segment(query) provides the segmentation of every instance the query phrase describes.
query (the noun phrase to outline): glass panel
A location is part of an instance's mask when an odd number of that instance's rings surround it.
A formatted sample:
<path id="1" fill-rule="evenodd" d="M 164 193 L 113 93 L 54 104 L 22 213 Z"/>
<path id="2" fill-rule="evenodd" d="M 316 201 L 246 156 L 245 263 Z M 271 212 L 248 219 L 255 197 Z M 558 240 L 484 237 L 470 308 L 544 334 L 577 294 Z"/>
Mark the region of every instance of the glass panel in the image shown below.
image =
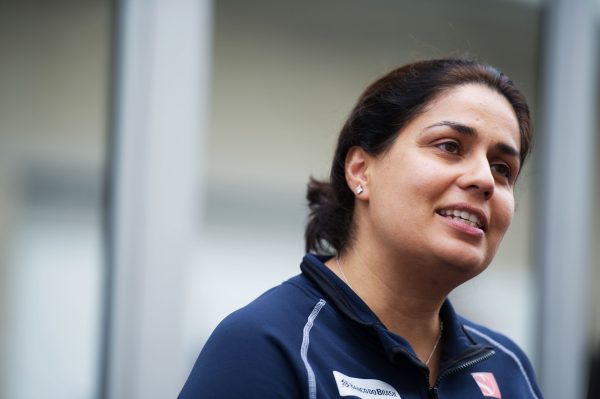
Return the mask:
<path id="1" fill-rule="evenodd" d="M 13 0 L 0 3 L 0 156 L 0 398 L 91 398 L 96 396 L 99 353 L 102 268 L 101 259 L 101 189 L 106 133 L 109 26 L 109 1 L 23 1 Z"/>

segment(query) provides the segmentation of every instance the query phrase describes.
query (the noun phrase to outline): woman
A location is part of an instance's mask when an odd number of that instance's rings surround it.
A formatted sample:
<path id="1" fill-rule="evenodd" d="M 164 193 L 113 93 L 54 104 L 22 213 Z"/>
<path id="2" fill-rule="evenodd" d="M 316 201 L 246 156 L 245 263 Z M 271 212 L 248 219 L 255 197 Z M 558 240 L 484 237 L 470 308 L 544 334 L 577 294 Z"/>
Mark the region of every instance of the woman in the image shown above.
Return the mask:
<path id="1" fill-rule="evenodd" d="M 531 138 L 530 115 L 525 99 L 508 78 L 492 67 L 468 60 L 446 59 L 413 63 L 397 69 L 376 81 L 364 92 L 341 131 L 328 183 L 311 180 L 308 191 L 310 217 L 306 231 L 306 254 L 299 274 L 223 320 L 205 345 L 181 394 L 180 398 L 337 398 L 343 396 L 363 398 L 542 398 L 529 362 L 521 350 L 506 337 L 457 316 L 446 297 L 454 288 L 482 272 L 491 261 L 511 221 L 514 210 L 513 187 L 529 151 Z"/>

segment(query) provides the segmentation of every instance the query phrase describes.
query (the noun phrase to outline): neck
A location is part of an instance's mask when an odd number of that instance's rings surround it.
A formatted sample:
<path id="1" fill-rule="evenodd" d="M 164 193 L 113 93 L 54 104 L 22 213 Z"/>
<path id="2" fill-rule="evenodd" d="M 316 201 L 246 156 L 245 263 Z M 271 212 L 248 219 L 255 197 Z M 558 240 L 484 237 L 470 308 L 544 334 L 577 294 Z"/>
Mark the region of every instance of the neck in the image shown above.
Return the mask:
<path id="1" fill-rule="evenodd" d="M 437 319 L 441 306 L 450 291 L 447 287 L 442 286 L 434 279 L 430 279 L 424 265 L 415 266 L 414 261 L 409 267 L 396 259 L 392 261 L 374 254 L 361 255 L 364 252 L 348 251 L 339 257 L 339 266 L 334 258 L 328 262 L 328 266 L 357 293 L 382 320 L 389 319 L 385 326 L 393 330 L 393 326 L 405 320 L 413 329 L 418 324 L 430 324 Z"/>
<path id="2" fill-rule="evenodd" d="M 339 258 L 339 262 L 334 258 L 327 262 L 327 266 L 352 288 L 378 317 L 388 329 L 404 337 L 410 343 L 418 357 L 425 363 L 431 354 L 436 341 L 440 334 L 440 326 L 439 311 L 449 291 L 423 277 L 429 273 L 415 272 L 414 267 L 408 267 L 397 261 L 398 257 L 385 257 L 374 253 L 353 249 L 345 252 Z M 438 349 L 431 358 L 431 365 L 436 365 L 440 351 Z"/>

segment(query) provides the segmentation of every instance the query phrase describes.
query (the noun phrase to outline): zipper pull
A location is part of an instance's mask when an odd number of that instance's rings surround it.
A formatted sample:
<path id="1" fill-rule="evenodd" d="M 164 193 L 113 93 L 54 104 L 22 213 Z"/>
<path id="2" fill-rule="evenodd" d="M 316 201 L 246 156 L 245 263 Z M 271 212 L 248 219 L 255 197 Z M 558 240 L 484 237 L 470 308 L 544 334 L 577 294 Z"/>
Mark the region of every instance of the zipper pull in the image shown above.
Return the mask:
<path id="1" fill-rule="evenodd" d="M 438 399 L 438 387 L 436 386 L 434 386 L 429 388 L 429 394 L 431 399 Z"/>

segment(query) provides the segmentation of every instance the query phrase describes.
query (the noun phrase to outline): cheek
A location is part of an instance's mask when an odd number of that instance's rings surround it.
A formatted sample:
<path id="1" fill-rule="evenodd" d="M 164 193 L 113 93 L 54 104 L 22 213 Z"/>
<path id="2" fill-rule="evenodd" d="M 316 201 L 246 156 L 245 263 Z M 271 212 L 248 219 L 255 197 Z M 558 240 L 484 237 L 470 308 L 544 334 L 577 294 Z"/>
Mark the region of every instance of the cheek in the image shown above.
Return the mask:
<path id="1" fill-rule="evenodd" d="M 427 190 L 418 182 L 428 181 L 428 177 L 423 175 L 422 171 L 416 171 L 416 173 L 406 173 L 406 166 L 397 164 L 395 169 L 389 168 L 378 171 L 376 180 L 371 188 L 372 190 L 370 198 L 370 210 L 371 218 L 373 218 L 389 232 L 395 231 L 397 233 L 402 230 L 402 226 L 413 226 L 416 221 L 415 217 L 421 214 L 422 210 L 420 205 L 422 204 L 427 195 Z"/>
<path id="2" fill-rule="evenodd" d="M 443 191 L 450 185 L 453 180 L 450 170 L 442 168 L 436 163 L 429 160 L 425 157 L 411 156 L 407 156 L 398 163 L 397 169 L 391 172 L 394 176 L 394 180 L 396 185 L 395 189 L 403 195 L 416 197 L 421 196 L 428 197 Z"/>
<path id="3" fill-rule="evenodd" d="M 499 201 L 495 208 L 495 214 L 497 221 L 497 227 L 502 235 L 507 231 L 512 221 L 514 213 L 514 199 L 512 195 L 507 193 L 501 201 Z"/>
<path id="4" fill-rule="evenodd" d="M 445 190 L 436 178 L 435 173 L 428 173 L 429 171 L 423 168 L 412 168 L 397 174 L 389 181 L 387 189 L 389 194 L 389 199 L 393 202 L 389 205 L 392 205 L 397 209 L 401 209 L 411 214 L 422 210 L 422 205 L 432 202 L 433 199 L 438 197 Z"/>
<path id="5" fill-rule="evenodd" d="M 447 176 L 447 170 L 440 169 L 438 165 L 423 157 L 419 157 L 418 153 L 410 153 L 394 154 L 384 163 L 377 166 L 381 166 L 374 171 L 373 201 L 375 206 L 381 208 L 388 217 L 393 214 L 395 220 L 410 220 L 431 212 L 431 207 L 424 207 L 425 203 L 430 205 L 438 200 L 448 188 L 452 181 L 451 177 Z"/>

